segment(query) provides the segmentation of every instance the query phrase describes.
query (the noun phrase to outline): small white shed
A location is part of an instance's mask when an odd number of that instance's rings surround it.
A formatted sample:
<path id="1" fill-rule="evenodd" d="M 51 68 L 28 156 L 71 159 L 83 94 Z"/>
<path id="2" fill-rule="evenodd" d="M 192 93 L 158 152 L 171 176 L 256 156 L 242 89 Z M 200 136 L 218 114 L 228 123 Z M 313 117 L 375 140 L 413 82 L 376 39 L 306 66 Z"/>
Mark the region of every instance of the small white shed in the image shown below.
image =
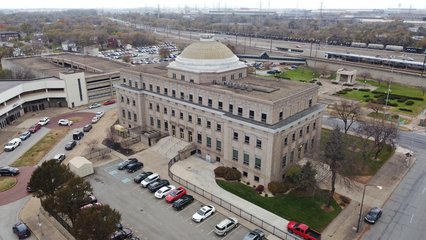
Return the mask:
<path id="1" fill-rule="evenodd" d="M 83 177 L 90 175 L 94 173 L 93 164 L 88 160 L 84 157 L 78 156 L 70 160 L 69 165 L 69 167 L 71 171 L 72 172 L 78 176 Z"/>

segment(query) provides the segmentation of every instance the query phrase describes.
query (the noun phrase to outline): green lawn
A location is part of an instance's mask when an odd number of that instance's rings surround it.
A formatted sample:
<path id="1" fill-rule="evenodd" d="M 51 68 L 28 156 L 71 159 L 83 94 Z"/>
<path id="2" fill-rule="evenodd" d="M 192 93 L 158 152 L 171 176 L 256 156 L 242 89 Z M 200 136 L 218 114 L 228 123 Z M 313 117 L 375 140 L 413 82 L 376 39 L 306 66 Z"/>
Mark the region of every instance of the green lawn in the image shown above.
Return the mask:
<path id="1" fill-rule="evenodd" d="M 224 189 L 236 195 L 273 213 L 288 220 L 293 220 L 304 223 L 321 232 L 340 212 L 341 208 L 334 200 L 332 205 L 334 210 L 330 212 L 327 212 L 321 209 L 321 206 L 327 202 L 328 192 L 318 190 L 321 196 L 313 197 L 299 196 L 293 193 L 286 195 L 270 197 L 262 197 L 251 187 L 238 182 L 229 182 L 221 180 L 216 180 L 217 184 Z"/>
<path id="2" fill-rule="evenodd" d="M 345 141 L 348 145 L 345 152 L 345 160 L 341 174 L 345 176 L 374 176 L 384 163 L 393 155 L 394 151 L 392 147 L 388 145 L 379 155 L 377 160 L 373 160 L 374 153 L 372 152 L 369 153 L 366 161 L 362 156 L 362 142 L 360 138 L 355 136 L 349 135 L 344 135 L 346 139 Z M 320 150 L 322 152 L 324 152 L 325 146 L 329 138 L 330 130 L 326 129 L 322 129 L 321 133 Z M 373 148 L 373 143 L 374 142 L 370 141 L 368 148 L 371 149 Z"/>
<path id="3" fill-rule="evenodd" d="M 312 69 L 306 67 L 302 67 L 300 66 L 293 70 L 287 70 L 279 74 L 276 74 L 277 77 L 286 78 L 286 79 L 295 80 L 309 81 L 315 78 L 319 77 L 319 74 L 314 72 Z"/>

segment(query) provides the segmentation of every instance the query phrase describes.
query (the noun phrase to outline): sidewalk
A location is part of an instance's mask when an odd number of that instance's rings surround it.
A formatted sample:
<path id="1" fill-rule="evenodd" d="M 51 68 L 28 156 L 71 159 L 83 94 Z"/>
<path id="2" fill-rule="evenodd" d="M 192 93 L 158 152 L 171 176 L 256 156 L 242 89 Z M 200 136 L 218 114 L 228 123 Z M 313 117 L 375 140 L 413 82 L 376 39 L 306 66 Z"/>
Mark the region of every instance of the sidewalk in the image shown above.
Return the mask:
<path id="1" fill-rule="evenodd" d="M 395 153 L 382 167 L 375 176 L 370 179 L 368 184 L 383 186 L 382 191 L 372 186 L 367 186 L 365 194 L 363 208 L 363 216 L 372 206 L 382 207 L 399 184 L 414 163 L 415 159 L 412 157 L 411 159 L 406 157 L 404 154 L 411 151 L 400 147 L 397 147 Z M 336 192 L 349 198 L 352 199 L 351 203 L 334 219 L 322 233 L 322 239 L 340 240 L 345 239 L 360 239 L 364 232 L 368 230 L 361 218 L 360 230 L 357 234 L 356 230 L 362 198 L 364 185 L 355 181 L 349 188 L 344 182 L 342 177 L 338 175 L 336 182 Z M 327 179 L 319 186 L 326 189 L 330 187 L 329 179 Z"/>

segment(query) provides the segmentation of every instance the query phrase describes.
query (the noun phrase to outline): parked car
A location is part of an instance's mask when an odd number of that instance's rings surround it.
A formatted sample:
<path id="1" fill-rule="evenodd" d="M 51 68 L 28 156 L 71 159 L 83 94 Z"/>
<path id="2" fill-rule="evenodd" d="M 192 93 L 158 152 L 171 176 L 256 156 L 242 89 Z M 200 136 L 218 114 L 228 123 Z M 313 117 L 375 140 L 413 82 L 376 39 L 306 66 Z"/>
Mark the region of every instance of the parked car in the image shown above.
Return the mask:
<path id="1" fill-rule="evenodd" d="M 37 124 L 32 125 L 28 130 L 29 132 L 34 133 L 38 131 L 41 127 L 43 125 L 41 125 L 37 123 Z"/>
<path id="2" fill-rule="evenodd" d="M 312 229 L 307 225 L 302 223 L 298 223 L 294 221 L 290 221 L 287 225 L 287 229 L 289 233 L 293 233 L 298 236 L 302 237 L 303 239 L 312 240 L 320 240 L 321 238 L 321 234 L 318 232 Z"/>
<path id="3" fill-rule="evenodd" d="M 128 165 L 127 166 L 126 168 L 128 173 L 132 173 L 140 169 L 144 166 L 142 162 L 136 162 L 132 163 Z"/>
<path id="4" fill-rule="evenodd" d="M 193 214 L 192 219 L 192 220 L 196 222 L 200 222 L 212 215 L 215 211 L 215 207 L 211 205 L 208 205 L 201 207 L 197 212 Z"/>
<path id="5" fill-rule="evenodd" d="M 50 160 L 52 160 L 58 163 L 61 163 L 65 158 L 66 157 L 65 154 L 61 153 L 56 155 Z"/>
<path id="6" fill-rule="evenodd" d="M 72 150 L 77 144 L 78 143 L 74 140 L 70 141 L 65 145 L 65 150 Z"/>
<path id="7" fill-rule="evenodd" d="M 5 143 L 4 150 L 5 151 L 12 151 L 17 148 L 21 144 L 22 140 L 19 138 L 15 138 L 11 140 L 6 144 Z"/>
<path id="8" fill-rule="evenodd" d="M 29 187 L 29 182 L 28 182 L 26 187 L 26 191 L 29 193 L 35 192 L 36 190 L 30 186 Z"/>
<path id="9" fill-rule="evenodd" d="M 136 176 L 134 178 L 134 182 L 140 184 L 141 182 L 142 181 L 147 177 L 152 174 L 154 173 L 151 172 L 144 172 L 140 173 Z"/>
<path id="10" fill-rule="evenodd" d="M 26 224 L 22 222 L 17 222 L 12 228 L 12 229 L 15 235 L 16 234 L 19 239 L 23 239 L 27 238 L 31 236 L 31 232 L 29 228 Z"/>
<path id="11" fill-rule="evenodd" d="M 217 235 L 223 236 L 227 234 L 230 231 L 238 226 L 238 221 L 237 219 L 232 217 L 229 217 L 223 220 L 215 226 L 214 231 Z"/>
<path id="12" fill-rule="evenodd" d="M 113 100 L 106 100 L 108 101 L 104 101 L 103 104 L 104 105 L 110 105 L 115 103 L 117 101 Z"/>
<path id="13" fill-rule="evenodd" d="M 88 204 L 92 204 L 97 202 L 97 198 L 93 195 L 89 195 L 83 199 L 80 203 L 80 207 L 82 207 Z"/>
<path id="14" fill-rule="evenodd" d="M 103 117 L 104 116 L 104 112 L 102 111 L 98 111 L 100 112 L 96 112 L 96 115 L 99 119 Z"/>
<path id="15" fill-rule="evenodd" d="M 270 70 L 266 72 L 268 73 L 266 74 L 277 74 L 282 72 L 279 70 Z"/>
<path id="16" fill-rule="evenodd" d="M 110 240 L 124 240 L 129 238 L 133 236 L 133 233 L 131 229 L 127 228 L 123 228 L 116 231 L 111 235 Z"/>
<path id="17" fill-rule="evenodd" d="M 84 137 L 84 132 L 80 131 L 82 130 L 78 130 L 74 132 L 73 135 L 73 140 L 79 140 Z"/>
<path id="18" fill-rule="evenodd" d="M 22 141 L 26 140 L 27 139 L 31 136 L 31 132 L 30 131 L 26 131 L 22 133 L 21 133 L 19 137 Z"/>
<path id="19" fill-rule="evenodd" d="M 169 186 L 164 186 L 156 191 L 154 195 L 155 195 L 156 198 L 161 199 L 165 197 L 169 192 L 175 189 L 176 189 L 176 187 L 172 185 L 167 185 Z"/>
<path id="20" fill-rule="evenodd" d="M 38 125 L 39 123 L 42 127 L 43 126 L 47 125 L 50 121 L 51 120 L 47 117 L 43 117 L 43 118 L 39 120 Z"/>
<path id="21" fill-rule="evenodd" d="M 168 180 L 162 179 L 160 179 L 148 185 L 148 189 L 153 193 L 154 193 L 161 188 L 170 184 Z"/>
<path id="22" fill-rule="evenodd" d="M 174 208 L 177 210 L 181 210 L 186 206 L 193 202 L 194 200 L 193 196 L 189 195 L 183 195 L 182 197 L 174 202 L 172 206 Z"/>
<path id="23" fill-rule="evenodd" d="M 6 175 L 10 176 L 14 176 L 19 175 L 20 172 L 18 168 L 11 167 L 7 166 L 3 167 L 0 167 L 0 176 L 6 176 Z"/>
<path id="24" fill-rule="evenodd" d="M 150 175 L 141 182 L 142 187 L 144 187 L 144 188 L 148 186 L 148 184 L 149 184 L 155 181 L 160 178 L 160 175 L 156 173 L 154 173 Z"/>
<path id="25" fill-rule="evenodd" d="M 94 116 L 91 121 L 93 125 L 94 124 L 97 123 L 99 120 L 100 119 L 96 116 Z"/>
<path id="26" fill-rule="evenodd" d="M 71 120 L 65 119 L 61 119 L 58 121 L 58 125 L 65 126 L 71 126 L 73 122 Z"/>
<path id="27" fill-rule="evenodd" d="M 364 218 L 365 221 L 369 223 L 373 224 L 381 217 L 382 213 L 382 209 L 377 207 L 372 207 L 374 208 L 371 208 Z"/>
<path id="28" fill-rule="evenodd" d="M 243 240 L 261 240 L 265 239 L 265 235 L 263 231 L 259 229 L 255 229 L 251 231 L 244 236 Z"/>
<path id="29" fill-rule="evenodd" d="M 100 207 L 104 205 L 98 202 L 94 202 L 96 203 L 90 203 L 85 205 L 81 207 L 80 206 L 80 210 L 86 209 L 94 207 Z"/>
<path id="30" fill-rule="evenodd" d="M 92 129 L 92 125 L 90 124 L 88 124 L 83 127 L 83 132 L 88 132 Z"/>
<path id="31" fill-rule="evenodd" d="M 103 105 L 100 104 L 98 103 L 94 103 L 90 105 L 89 106 L 88 108 L 90 109 L 97 108 Z"/>
<path id="32" fill-rule="evenodd" d="M 172 191 L 168 194 L 166 195 L 165 200 L 170 203 L 174 202 L 175 201 L 180 198 L 187 193 L 186 189 L 183 187 L 181 186 L 176 189 Z"/>
<path id="33" fill-rule="evenodd" d="M 126 169 L 129 164 L 138 162 L 139 161 L 135 158 L 129 158 L 129 159 L 122 162 L 118 164 L 118 167 L 117 165 L 118 170 L 122 170 Z"/>

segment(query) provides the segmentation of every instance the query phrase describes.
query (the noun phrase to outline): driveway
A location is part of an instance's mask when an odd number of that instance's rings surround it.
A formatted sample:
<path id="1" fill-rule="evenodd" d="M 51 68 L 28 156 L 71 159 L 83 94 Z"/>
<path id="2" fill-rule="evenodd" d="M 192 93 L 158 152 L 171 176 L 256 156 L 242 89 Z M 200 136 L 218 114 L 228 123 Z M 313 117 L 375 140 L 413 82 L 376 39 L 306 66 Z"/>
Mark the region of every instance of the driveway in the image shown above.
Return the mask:
<path id="1" fill-rule="evenodd" d="M 85 126 L 86 124 L 90 124 L 92 119 L 95 115 L 95 113 L 89 112 L 69 112 L 71 113 L 66 113 L 53 117 L 50 122 L 46 127 L 53 129 L 56 128 L 63 128 L 68 126 L 62 126 L 57 123 L 61 119 L 68 119 L 73 121 L 73 124 L 69 127 L 73 129 L 77 128 L 81 128 Z"/>
<path id="2" fill-rule="evenodd" d="M 25 197 L 29 195 L 26 190 L 27 183 L 28 183 L 35 168 L 36 167 L 19 167 L 20 173 L 20 174 L 14 177 L 17 179 L 17 184 L 12 188 L 6 191 L 2 192 L 0 192 L 0 206 L 5 205 L 18 200 Z"/>

